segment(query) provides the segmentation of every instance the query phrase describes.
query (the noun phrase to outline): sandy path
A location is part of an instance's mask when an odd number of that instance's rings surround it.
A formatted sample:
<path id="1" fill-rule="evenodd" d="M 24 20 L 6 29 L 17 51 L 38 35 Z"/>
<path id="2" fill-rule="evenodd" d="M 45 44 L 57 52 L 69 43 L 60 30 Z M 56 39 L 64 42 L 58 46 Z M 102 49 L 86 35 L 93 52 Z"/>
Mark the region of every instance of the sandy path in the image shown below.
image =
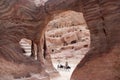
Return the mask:
<path id="1" fill-rule="evenodd" d="M 55 78 L 51 78 L 51 80 L 70 80 L 70 78 L 75 68 L 80 61 L 79 60 L 81 59 L 75 59 L 71 58 L 73 59 L 68 59 L 67 61 L 69 62 L 69 66 L 72 68 L 70 70 L 58 69 L 57 68 L 58 63 L 56 59 L 52 59 L 54 67 L 55 67 L 60 74 L 61 76 Z M 61 59 L 61 64 L 64 65 L 65 65 L 65 61 L 64 63 L 65 60 L 63 59 Z"/>

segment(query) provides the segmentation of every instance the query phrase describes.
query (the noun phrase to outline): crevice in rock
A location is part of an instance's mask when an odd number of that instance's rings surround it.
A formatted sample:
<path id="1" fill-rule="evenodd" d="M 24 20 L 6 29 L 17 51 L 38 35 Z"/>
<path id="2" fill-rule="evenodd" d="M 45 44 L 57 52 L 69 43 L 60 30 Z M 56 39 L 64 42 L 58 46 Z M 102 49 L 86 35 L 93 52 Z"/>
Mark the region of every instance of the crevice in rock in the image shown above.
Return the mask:
<path id="1" fill-rule="evenodd" d="M 104 28 L 103 27 L 103 31 L 106 37 L 107 37 L 107 32 L 105 28 L 107 28 L 107 27 L 105 23 L 105 19 L 101 10 L 101 0 L 98 0 L 99 8 L 100 16 L 102 20 L 102 24 Z"/>
<path id="2" fill-rule="evenodd" d="M 106 30 L 103 28 L 103 33 L 104 31 L 105 36 L 107 36 Z"/>

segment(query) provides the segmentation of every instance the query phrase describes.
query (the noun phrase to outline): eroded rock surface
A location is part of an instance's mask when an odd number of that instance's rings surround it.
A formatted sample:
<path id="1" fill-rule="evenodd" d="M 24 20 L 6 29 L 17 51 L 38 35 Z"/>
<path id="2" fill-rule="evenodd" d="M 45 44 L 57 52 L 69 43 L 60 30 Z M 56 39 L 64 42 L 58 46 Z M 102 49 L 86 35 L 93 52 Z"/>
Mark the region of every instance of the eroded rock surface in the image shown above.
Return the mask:
<path id="1" fill-rule="evenodd" d="M 119 24 L 120 18 L 120 12 L 119 14 L 120 8 L 119 10 L 120 6 L 119 5 L 120 1 L 116 0 L 115 1 L 113 0 L 108 1 L 108 0 L 101 1 L 99 0 L 92 0 L 94 1 L 89 0 L 85 1 L 86 0 L 81 0 L 82 7 L 84 7 L 83 11 L 85 19 L 86 19 L 88 26 L 90 30 L 91 36 L 91 49 L 80 63 L 77 67 L 73 74 L 73 75 L 71 78 L 71 80 L 81 80 L 79 79 L 86 80 L 92 80 L 90 79 L 99 80 L 118 80 L 120 79 L 118 76 L 119 75 L 119 71 L 115 70 L 115 68 L 114 67 L 116 62 L 120 63 L 119 61 L 119 57 L 118 53 L 111 51 L 114 50 L 119 52 L 120 41 L 119 40 L 118 35 L 120 35 L 119 31 L 120 29 L 120 22 Z M 84 61 L 86 63 L 83 65 Z M 115 46 L 117 47 L 112 47 Z"/>
<path id="2" fill-rule="evenodd" d="M 42 63 L 31 58 L 23 55 L 22 49 L 19 43 L 22 38 L 26 38 L 30 40 L 33 40 L 36 44 L 40 44 L 40 38 L 42 34 L 44 31 L 44 27 L 40 27 L 40 26 L 44 26 L 45 22 L 45 16 L 46 14 L 44 9 L 42 6 L 38 8 L 33 1 L 27 0 L 1 0 L 0 3 L 0 37 L 1 35 L 0 42 L 0 68 L 0 75 L 13 75 L 13 77 L 20 77 L 30 75 L 30 73 L 41 73 L 41 75 L 48 76 L 44 69 L 42 65 Z M 37 52 L 40 54 L 40 51 Z M 42 20 L 44 21 L 39 21 Z M 41 15 L 42 13 L 42 17 Z M 12 66 L 9 66 L 10 65 Z"/>
<path id="3" fill-rule="evenodd" d="M 34 2 L 31 0 L 0 0 L 0 51 L 0 75 L 4 75 L 6 74 L 15 76 L 13 77 L 18 77 L 23 76 L 23 72 L 26 76 L 27 75 L 32 72 L 34 73 L 37 72 L 41 72 L 45 73 L 41 65 L 43 63 L 38 63 L 40 62 L 27 57 L 22 54 L 23 53 L 19 44 L 20 39 L 25 38 L 32 40 L 37 44 L 38 44 L 38 50 L 39 55 L 41 53 L 40 48 L 41 50 L 40 44 L 41 38 L 44 33 L 46 25 L 51 18 L 54 13 L 58 13 L 69 9 L 77 11 L 82 11 L 84 15 L 86 21 L 90 30 L 91 38 L 91 49 L 77 67 L 73 74 L 71 78 L 71 80 L 89 80 L 94 77 L 94 80 L 101 80 L 99 79 L 106 80 L 118 80 L 120 79 L 119 68 L 120 67 L 119 63 L 120 63 L 119 55 L 120 37 L 119 39 L 120 33 L 120 1 L 118 0 L 66 0 L 48 0 L 45 4 L 45 5 L 40 6 L 36 6 Z M 8 62 L 9 63 L 14 65 L 12 67 L 8 66 Z M 14 67 L 19 65 L 19 70 L 17 67 L 15 72 Z M 41 56 L 37 57 L 41 60 Z M 93 75 L 89 74 L 90 71 Z M 24 71 L 23 69 L 22 65 L 24 66 Z M 101 71 L 105 71 L 105 73 L 103 72 Z M 5 67 L 3 65 L 4 63 Z M 96 65 L 97 67 L 94 66 Z"/>

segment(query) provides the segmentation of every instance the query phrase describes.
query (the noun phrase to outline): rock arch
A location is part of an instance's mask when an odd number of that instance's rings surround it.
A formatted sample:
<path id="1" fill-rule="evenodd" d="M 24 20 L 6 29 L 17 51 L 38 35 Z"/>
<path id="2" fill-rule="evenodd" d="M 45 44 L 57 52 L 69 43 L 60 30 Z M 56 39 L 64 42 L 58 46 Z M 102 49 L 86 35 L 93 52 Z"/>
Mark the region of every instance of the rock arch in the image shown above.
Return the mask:
<path id="1" fill-rule="evenodd" d="M 92 76 L 93 80 L 98 80 L 100 79 L 105 80 L 109 79 L 110 80 L 119 80 L 120 78 L 119 70 L 120 64 L 119 66 L 120 61 L 119 57 L 120 57 L 119 53 L 120 37 L 119 39 L 120 31 L 120 22 L 120 1 L 118 0 L 68 0 L 50 0 L 38 7 L 31 1 L 33 0 L 0 0 L 0 38 L 0 69 L 0 74 L 3 75 L 7 73 L 16 76 L 20 76 L 29 74 L 31 72 L 36 72 L 34 73 L 40 72 L 44 72 L 40 74 L 47 76 L 47 74 L 43 69 L 43 68 L 39 62 L 34 60 L 30 58 L 28 58 L 22 55 L 21 48 L 18 43 L 19 42 L 21 38 L 27 38 L 34 41 L 35 43 L 39 45 L 41 44 L 40 40 L 45 30 L 45 27 L 47 23 L 51 20 L 53 14 L 57 14 L 58 13 L 69 9 L 72 10 L 84 12 L 83 13 L 91 33 L 91 49 L 77 67 L 73 74 L 71 78 L 71 80 L 81 80 L 79 79 L 86 80 L 90 80 Z M 21 66 L 20 68 L 15 71 L 13 69 L 17 66 Z M 7 66 L 9 64 L 13 65 L 14 66 L 8 68 L 3 66 Z M 24 67 L 27 71 L 23 70 L 22 66 L 25 66 Z M 41 51 L 37 53 L 41 54 Z M 102 71 L 103 69 L 103 72 L 99 72 L 97 71 Z M 19 71 L 23 71 L 20 74 Z M 87 74 L 90 72 L 90 75 Z M 100 62 L 102 61 L 103 63 Z M 19 65 L 22 64 L 24 65 Z M 98 65 L 97 67 L 95 66 Z M 104 73 L 105 70 L 105 75 Z"/>

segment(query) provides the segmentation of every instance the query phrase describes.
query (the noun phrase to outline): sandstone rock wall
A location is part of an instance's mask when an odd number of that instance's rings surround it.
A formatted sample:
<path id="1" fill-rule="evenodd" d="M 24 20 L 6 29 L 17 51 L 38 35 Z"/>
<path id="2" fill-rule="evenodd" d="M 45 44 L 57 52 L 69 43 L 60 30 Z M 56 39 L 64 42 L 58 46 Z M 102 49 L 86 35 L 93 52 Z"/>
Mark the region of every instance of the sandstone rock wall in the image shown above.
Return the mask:
<path id="1" fill-rule="evenodd" d="M 40 73 L 44 75 L 44 76 L 48 76 L 45 71 L 43 67 L 42 68 L 42 63 L 24 55 L 23 54 L 23 50 L 20 45 L 19 42 L 22 38 L 26 38 L 30 40 L 33 40 L 36 44 L 40 44 L 39 42 L 42 34 L 44 31 L 44 27 L 40 27 L 41 24 L 45 26 L 45 16 L 46 14 L 44 8 L 42 6 L 39 8 L 37 8 L 34 2 L 29 0 L 0 0 L 0 38 L 0 60 L 0 74 L 1 76 L 6 74 L 11 75 L 14 77 L 20 77 L 30 75 L 30 73 Z M 19 68 L 14 68 L 17 67 L 18 67 L 19 65 Z M 43 18 L 43 21 L 39 21 L 42 20 Z M 39 15 L 41 15 L 42 13 L 42 16 Z M 4 67 L 3 65 L 4 62 Z M 8 66 L 11 65 L 13 66 Z M 43 14 L 44 12 L 45 14 Z M 39 52 L 40 54 L 40 51 Z M 10 64 L 7 64 L 8 63 Z"/>
<path id="2" fill-rule="evenodd" d="M 119 57 L 118 53 L 119 55 L 120 37 L 119 39 L 120 31 L 120 1 L 118 0 L 66 0 L 50 0 L 46 2 L 44 6 L 36 6 L 34 2 L 31 0 L 0 0 L 0 38 L 0 66 L 4 68 L 0 68 L 0 74 L 3 75 L 2 71 L 5 71 L 5 75 L 7 73 L 11 74 L 15 76 L 16 72 L 18 74 L 17 76 L 22 76 L 23 72 L 28 75 L 31 72 L 42 72 L 41 69 L 45 73 L 40 63 L 30 58 L 28 58 L 21 53 L 23 53 L 19 44 L 20 39 L 25 38 L 32 40 L 37 44 L 39 44 L 38 47 L 38 52 L 39 54 L 41 49 L 40 44 L 40 40 L 45 30 L 46 23 L 51 19 L 54 13 L 58 13 L 69 9 L 77 11 L 82 11 L 84 15 L 86 21 L 90 30 L 91 38 L 91 49 L 77 67 L 73 74 L 71 78 L 71 80 L 79 80 L 81 79 L 86 80 L 90 80 L 92 76 L 95 80 L 103 79 L 101 80 L 118 80 L 120 79 L 119 74 L 119 62 L 120 64 Z M 15 73 L 13 68 L 18 64 L 22 64 L 24 65 L 24 71 L 23 69 L 22 67 L 17 68 L 17 69 Z M 3 67 L 2 64 L 3 61 L 5 66 L 9 65 L 5 62 L 10 62 L 10 64 L 14 64 L 12 68 Z M 91 72 L 91 70 L 93 75 L 89 75 L 88 71 L 89 72 Z M 95 64 L 98 64 L 98 67 L 95 67 Z M 113 50 L 117 51 L 119 52 L 113 52 L 115 51 Z M 22 73 L 20 73 L 19 71 L 21 71 Z M 29 67 L 32 66 L 32 68 Z M 103 71 L 105 72 L 100 72 Z"/>
<path id="3" fill-rule="evenodd" d="M 120 32 L 115 30 L 119 30 L 120 25 L 119 23 L 120 19 L 119 14 L 120 16 L 119 10 L 120 12 L 119 6 L 120 1 L 118 0 L 92 0 L 94 1 L 89 0 L 85 1 L 86 0 L 81 0 L 83 9 L 83 13 L 88 25 L 89 29 L 90 29 L 91 37 L 91 49 L 85 57 L 80 63 L 77 67 L 73 74 L 72 79 L 70 80 L 80 80 L 80 79 L 84 80 L 88 80 L 92 79 L 97 80 L 108 80 L 106 79 L 113 80 L 119 80 L 119 77 L 117 76 L 119 72 L 120 71 L 116 71 L 114 67 L 116 62 L 120 63 L 118 59 L 119 57 L 119 56 L 118 53 L 114 52 L 112 52 L 112 50 L 119 51 L 119 40 L 118 35 L 120 35 L 119 33 Z M 85 62 L 86 62 L 84 65 L 82 64 Z M 115 46 L 117 47 L 112 47 Z M 82 72 L 83 74 L 80 73 Z M 118 56 L 116 56 L 117 54 Z M 100 63 L 101 62 L 103 63 Z"/>

